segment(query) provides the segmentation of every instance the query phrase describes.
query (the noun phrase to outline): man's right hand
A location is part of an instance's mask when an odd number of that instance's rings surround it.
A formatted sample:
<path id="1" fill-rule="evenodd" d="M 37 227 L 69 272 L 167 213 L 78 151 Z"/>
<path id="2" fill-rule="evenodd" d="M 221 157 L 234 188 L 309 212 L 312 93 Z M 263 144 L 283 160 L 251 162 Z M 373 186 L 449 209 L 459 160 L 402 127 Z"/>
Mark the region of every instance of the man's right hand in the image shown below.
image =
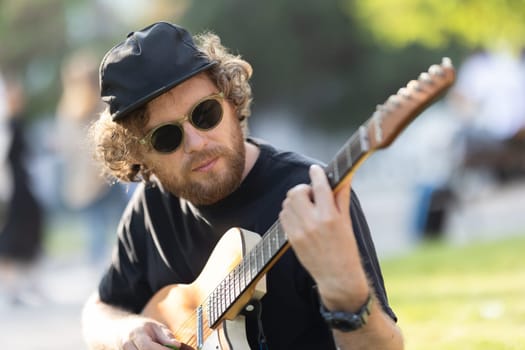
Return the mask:
<path id="1" fill-rule="evenodd" d="M 138 316 L 129 316 L 122 320 L 121 326 L 119 328 L 119 349 L 126 350 L 158 350 L 177 349 L 181 349 L 181 343 L 175 339 L 168 327 L 154 320 Z"/>

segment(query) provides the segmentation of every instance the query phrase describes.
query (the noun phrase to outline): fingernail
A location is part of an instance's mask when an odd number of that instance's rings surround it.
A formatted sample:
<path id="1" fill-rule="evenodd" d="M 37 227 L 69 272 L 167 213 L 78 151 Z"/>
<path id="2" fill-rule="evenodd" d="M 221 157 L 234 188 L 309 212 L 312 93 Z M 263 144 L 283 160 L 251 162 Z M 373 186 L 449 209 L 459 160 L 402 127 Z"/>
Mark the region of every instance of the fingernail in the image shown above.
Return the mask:
<path id="1" fill-rule="evenodd" d="M 181 349 L 177 346 L 173 345 L 163 344 L 165 347 L 170 348 L 175 350 L 179 350 Z"/>

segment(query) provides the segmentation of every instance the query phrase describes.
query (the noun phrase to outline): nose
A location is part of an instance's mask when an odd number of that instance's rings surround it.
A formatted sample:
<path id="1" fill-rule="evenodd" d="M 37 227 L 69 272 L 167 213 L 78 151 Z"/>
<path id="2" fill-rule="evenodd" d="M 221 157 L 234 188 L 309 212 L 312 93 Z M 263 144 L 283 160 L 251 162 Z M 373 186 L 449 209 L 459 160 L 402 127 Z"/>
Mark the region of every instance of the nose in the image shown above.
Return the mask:
<path id="1" fill-rule="evenodd" d="M 207 140 L 203 132 L 195 128 L 192 124 L 187 121 L 185 121 L 182 125 L 184 133 L 183 149 L 185 153 L 190 153 L 195 152 L 201 150 L 206 146 Z"/>

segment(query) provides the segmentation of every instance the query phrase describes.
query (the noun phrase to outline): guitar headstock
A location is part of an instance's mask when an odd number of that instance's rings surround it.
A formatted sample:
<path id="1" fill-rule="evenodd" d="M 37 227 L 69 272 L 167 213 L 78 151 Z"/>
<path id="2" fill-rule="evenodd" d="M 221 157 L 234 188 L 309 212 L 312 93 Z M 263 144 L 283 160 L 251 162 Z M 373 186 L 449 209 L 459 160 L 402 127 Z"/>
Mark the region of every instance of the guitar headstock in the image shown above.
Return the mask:
<path id="1" fill-rule="evenodd" d="M 405 127 L 452 85 L 455 79 L 455 71 L 450 58 L 443 58 L 441 64 L 431 65 L 427 72 L 421 73 L 417 80 L 412 80 L 404 87 L 400 89 L 395 95 L 391 95 L 382 105 L 378 105 L 374 113 L 366 125 L 368 133 L 369 146 L 371 150 L 379 149 L 388 147 Z"/>

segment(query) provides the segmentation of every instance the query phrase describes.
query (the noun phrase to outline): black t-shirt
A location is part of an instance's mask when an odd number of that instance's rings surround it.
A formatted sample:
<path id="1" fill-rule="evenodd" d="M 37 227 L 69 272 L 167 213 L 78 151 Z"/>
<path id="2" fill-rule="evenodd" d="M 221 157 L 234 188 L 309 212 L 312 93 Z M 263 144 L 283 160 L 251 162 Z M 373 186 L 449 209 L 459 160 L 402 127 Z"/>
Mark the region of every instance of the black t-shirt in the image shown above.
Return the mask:
<path id="1" fill-rule="evenodd" d="M 282 203 L 289 189 L 298 183 L 309 183 L 308 168 L 314 161 L 294 153 L 280 151 L 263 142 L 250 140 L 260 148 L 260 154 L 254 166 L 237 190 L 219 202 L 208 206 L 195 206 L 164 191 L 160 185 L 138 187 L 123 216 L 118 231 L 118 242 L 112 264 L 100 283 L 99 292 L 102 301 L 140 314 L 147 301 L 160 289 L 169 284 L 190 283 L 198 277 L 211 252 L 223 234 L 231 227 L 240 227 L 263 235 L 278 218 Z M 319 303 L 313 280 L 300 264 L 290 248 L 267 273 L 267 294 L 261 299 L 262 311 L 261 317 L 263 329 L 269 349 L 335 349 L 331 333 L 319 314 Z M 366 221 L 356 195 L 352 192 L 350 213 L 363 265 L 373 285 L 383 309 L 395 320 L 395 316 L 388 304 L 382 277 L 375 250 Z M 246 326 L 249 343 L 252 348 L 258 348 L 258 323 L 256 317 L 247 317 Z"/>

